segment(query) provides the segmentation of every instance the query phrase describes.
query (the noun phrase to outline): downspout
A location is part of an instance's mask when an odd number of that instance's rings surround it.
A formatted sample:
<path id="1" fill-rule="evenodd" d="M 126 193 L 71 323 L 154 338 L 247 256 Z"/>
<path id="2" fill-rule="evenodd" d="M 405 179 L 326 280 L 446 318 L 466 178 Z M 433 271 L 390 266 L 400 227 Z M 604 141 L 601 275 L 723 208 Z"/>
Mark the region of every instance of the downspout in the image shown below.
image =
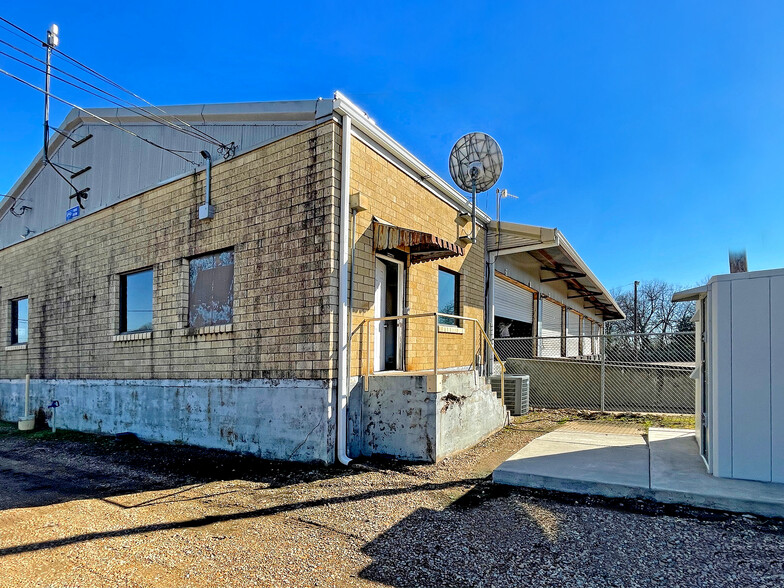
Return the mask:
<path id="1" fill-rule="evenodd" d="M 214 206 L 211 205 L 211 176 L 212 158 L 210 153 L 206 150 L 202 150 L 200 153 L 206 161 L 205 193 L 205 204 L 199 207 L 198 212 L 198 216 L 199 220 L 214 218 Z"/>
<path id="2" fill-rule="evenodd" d="M 339 274 L 339 322 L 338 329 L 339 343 L 338 364 L 337 423 L 337 460 L 344 465 L 348 465 L 351 461 L 347 454 L 347 423 L 348 419 L 347 406 L 350 372 L 348 368 L 348 279 L 349 227 L 350 198 L 349 189 L 350 185 L 351 127 L 351 118 L 343 113 L 342 120 L 342 146 L 341 169 L 340 207 Z"/>
<path id="3" fill-rule="evenodd" d="M 494 304 L 495 292 L 494 284 L 495 280 L 495 263 L 498 256 L 497 253 L 489 251 L 490 231 L 485 230 L 485 248 L 487 260 L 485 265 L 486 277 L 486 298 L 485 302 L 486 314 L 485 331 L 490 339 L 492 347 L 496 346 L 495 345 Z M 486 359 L 486 375 L 492 376 L 494 372 L 494 357 L 491 350 L 487 348 Z M 488 343 L 484 342 L 485 348 Z"/>

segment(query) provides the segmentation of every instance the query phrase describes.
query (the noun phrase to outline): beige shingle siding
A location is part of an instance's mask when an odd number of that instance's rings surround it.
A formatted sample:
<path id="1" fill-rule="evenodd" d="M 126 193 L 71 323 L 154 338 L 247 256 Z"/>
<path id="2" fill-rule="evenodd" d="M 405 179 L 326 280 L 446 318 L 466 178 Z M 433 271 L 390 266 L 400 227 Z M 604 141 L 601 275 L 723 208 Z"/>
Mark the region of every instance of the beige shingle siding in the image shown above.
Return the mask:
<path id="1" fill-rule="evenodd" d="M 8 340 L 8 300 L 27 295 L 30 299 L 30 339 L 27 351 L 0 352 L 0 378 L 18 378 L 29 372 L 34 378 L 284 378 L 326 379 L 334 377 L 337 304 L 337 206 L 338 182 L 335 125 L 329 122 L 214 166 L 212 196 L 217 215 L 210 221 L 197 221 L 197 208 L 204 200 L 204 173 L 181 179 L 0 251 L 0 334 Z M 188 257 L 227 248 L 235 249 L 234 321 L 231 332 L 187 335 Z M 119 307 L 119 273 L 151 266 L 154 270 L 154 330 L 150 339 L 116 342 Z"/>
<path id="2" fill-rule="evenodd" d="M 351 192 L 361 191 L 368 197 L 369 209 L 357 215 L 357 233 L 353 326 L 355 330 L 363 319 L 373 317 L 375 266 L 373 243 L 372 216 L 402 227 L 432 233 L 451 242 L 470 231 L 470 224 L 462 230 L 456 222 L 458 211 L 382 157 L 358 138 L 353 138 L 352 145 Z M 479 229 L 477 244 L 466 246 L 466 256 L 410 265 L 407 283 L 407 298 L 411 314 L 437 312 L 439 266 L 460 273 L 460 314 L 478 319 L 482 325 L 484 309 L 484 233 Z M 410 370 L 433 369 L 433 318 L 410 319 L 406 334 L 406 368 Z M 440 333 L 439 338 L 439 367 L 450 367 L 471 364 L 473 328 L 467 323 L 464 334 Z M 367 351 L 364 334 L 354 338 L 352 346 L 352 374 L 364 373 Z M 373 357 L 371 329 L 370 346 L 371 363 Z"/>
<path id="3" fill-rule="evenodd" d="M 26 295 L 30 297 L 29 349 L 0 353 L 0 378 L 20 378 L 29 372 L 33 378 L 138 379 L 222 379 L 277 378 L 334 379 L 337 353 L 339 203 L 341 142 L 340 126 L 330 121 L 214 166 L 212 196 L 217 215 L 210 221 L 197 221 L 197 209 L 204 199 L 204 172 L 166 185 L 0 251 L 0 334 L 9 342 L 9 300 Z M 367 194 L 370 210 L 358 214 L 353 326 L 374 315 L 374 257 L 371 223 L 373 215 L 402 227 L 429 232 L 455 243 L 466 230 L 456 224 L 457 211 L 356 138 L 352 142 L 351 190 Z M 231 331 L 193 334 L 187 327 L 188 257 L 228 248 L 235 249 L 233 322 Z M 466 256 L 410 266 L 407 286 L 411 314 L 437 311 L 438 266 L 460 273 L 460 314 L 483 320 L 484 235 L 480 230 L 477 245 L 466 247 Z M 119 274 L 147 267 L 154 267 L 154 328 L 151 338 L 114 341 L 119 325 Z M 432 320 L 416 319 L 406 332 L 406 369 L 432 369 Z M 468 324 L 464 334 L 441 333 L 438 351 L 441 367 L 470 364 L 473 331 Z M 352 373 L 359 373 L 363 339 L 354 338 Z"/>

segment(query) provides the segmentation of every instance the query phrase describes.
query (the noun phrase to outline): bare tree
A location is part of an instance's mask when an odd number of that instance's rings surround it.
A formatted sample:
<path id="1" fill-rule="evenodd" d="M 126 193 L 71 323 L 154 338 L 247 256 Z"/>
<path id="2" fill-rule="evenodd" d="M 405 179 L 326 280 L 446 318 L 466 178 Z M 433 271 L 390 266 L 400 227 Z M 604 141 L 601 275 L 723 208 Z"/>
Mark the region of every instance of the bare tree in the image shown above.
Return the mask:
<path id="1" fill-rule="evenodd" d="M 677 303 L 672 303 L 672 294 L 684 288 L 658 280 L 642 281 L 638 288 L 637 315 L 637 326 L 636 331 L 642 333 L 669 333 L 686 330 L 692 330 L 690 320 L 696 310 L 693 302 Z M 617 302 L 626 315 L 626 319 L 607 323 L 607 333 L 630 333 L 635 332 L 634 317 L 634 290 L 615 289 L 612 293 Z"/>

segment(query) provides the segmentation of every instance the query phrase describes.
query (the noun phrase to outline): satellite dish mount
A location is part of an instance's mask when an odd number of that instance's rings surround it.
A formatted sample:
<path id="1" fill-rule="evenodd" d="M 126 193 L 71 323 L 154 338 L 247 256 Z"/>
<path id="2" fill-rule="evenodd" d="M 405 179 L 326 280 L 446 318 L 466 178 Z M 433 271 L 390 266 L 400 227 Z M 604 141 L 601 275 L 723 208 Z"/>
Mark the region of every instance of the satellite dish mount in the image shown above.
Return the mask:
<path id="1" fill-rule="evenodd" d="M 455 144 L 450 154 L 449 161 L 449 168 L 453 181 L 463 190 L 472 194 L 472 231 L 470 239 L 471 244 L 476 242 L 476 194 L 490 189 L 499 179 L 503 166 L 503 155 L 496 141 L 486 133 L 474 132 L 461 137 Z"/>

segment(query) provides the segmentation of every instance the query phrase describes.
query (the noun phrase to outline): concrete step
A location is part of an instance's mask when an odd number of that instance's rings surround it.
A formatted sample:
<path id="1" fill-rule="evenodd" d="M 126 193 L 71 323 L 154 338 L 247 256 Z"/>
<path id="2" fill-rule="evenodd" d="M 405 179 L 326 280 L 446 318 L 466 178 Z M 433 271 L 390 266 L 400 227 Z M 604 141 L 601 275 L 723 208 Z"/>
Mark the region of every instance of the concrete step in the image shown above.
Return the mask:
<path id="1" fill-rule="evenodd" d="M 694 432 L 686 430 L 649 428 L 647 440 L 641 435 L 597 433 L 559 429 L 533 440 L 495 470 L 492 477 L 495 483 L 603 496 L 641 498 L 664 502 L 737 512 L 746 512 L 769 517 L 784 517 L 784 484 L 719 478 L 709 474 L 699 454 Z"/>

